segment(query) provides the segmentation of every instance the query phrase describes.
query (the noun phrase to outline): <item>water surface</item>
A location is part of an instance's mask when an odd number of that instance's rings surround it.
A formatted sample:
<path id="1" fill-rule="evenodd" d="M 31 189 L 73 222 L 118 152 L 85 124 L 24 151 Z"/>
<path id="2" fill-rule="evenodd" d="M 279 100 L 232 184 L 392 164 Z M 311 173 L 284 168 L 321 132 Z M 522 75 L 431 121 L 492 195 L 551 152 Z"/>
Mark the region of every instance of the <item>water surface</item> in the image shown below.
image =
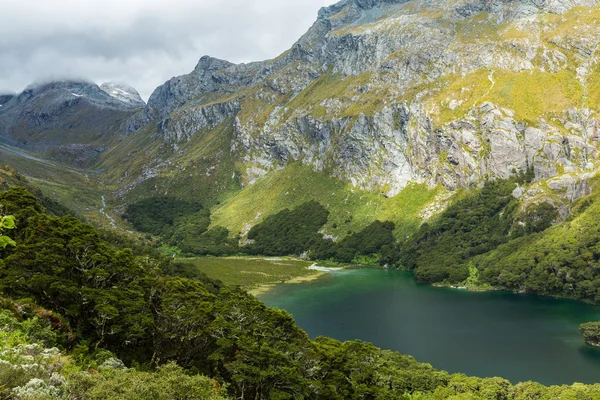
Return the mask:
<path id="1" fill-rule="evenodd" d="M 293 285 L 279 285 L 259 298 L 268 305 L 283 309 L 293 314 L 297 324 L 313 338 L 321 335 L 343 340 L 359 339 L 371 342 L 381 348 L 394 350 L 414 356 L 419 361 L 431 363 L 435 368 L 482 377 L 501 376 L 515 382 L 532 380 L 547 384 L 571 384 L 575 382 L 591 383 L 600 382 L 600 351 L 586 347 L 576 329 L 581 322 L 600 321 L 600 308 L 572 301 L 502 292 L 476 293 L 446 288 L 435 288 L 415 283 L 410 273 L 392 270 L 362 269 L 334 272 L 316 281 Z"/>

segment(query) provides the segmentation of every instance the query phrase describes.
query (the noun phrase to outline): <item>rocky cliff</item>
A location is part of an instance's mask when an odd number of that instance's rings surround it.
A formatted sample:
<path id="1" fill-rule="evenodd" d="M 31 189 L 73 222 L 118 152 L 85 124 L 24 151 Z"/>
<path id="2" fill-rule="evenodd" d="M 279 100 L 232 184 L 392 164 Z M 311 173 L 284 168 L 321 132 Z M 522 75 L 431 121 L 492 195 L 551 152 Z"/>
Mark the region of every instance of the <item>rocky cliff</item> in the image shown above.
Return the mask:
<path id="1" fill-rule="evenodd" d="M 228 149 L 235 155 L 241 184 L 251 184 L 269 172 L 297 161 L 361 188 L 394 196 L 413 181 L 454 189 L 533 170 L 537 181 L 565 174 L 576 177 L 598 170 L 597 110 L 600 99 L 600 77 L 596 50 L 600 41 L 600 0 L 551 1 L 500 0 L 345 0 L 321 10 L 313 27 L 287 52 L 273 60 L 241 66 L 204 56 L 191 74 L 172 79 L 153 93 L 145 109 L 126 122 L 128 134 L 155 123 L 154 138 L 178 149 L 197 135 L 231 120 L 233 132 Z"/>
<path id="2" fill-rule="evenodd" d="M 92 83 L 81 81 L 60 81 L 30 86 L 19 95 L 2 97 L 0 111 L 0 142 L 32 151 L 38 153 L 47 158 L 61 161 L 78 166 L 91 166 L 97 159 L 99 154 L 105 150 L 122 131 L 121 125 L 138 110 L 146 106 L 134 89 L 105 83 L 102 88 Z"/>

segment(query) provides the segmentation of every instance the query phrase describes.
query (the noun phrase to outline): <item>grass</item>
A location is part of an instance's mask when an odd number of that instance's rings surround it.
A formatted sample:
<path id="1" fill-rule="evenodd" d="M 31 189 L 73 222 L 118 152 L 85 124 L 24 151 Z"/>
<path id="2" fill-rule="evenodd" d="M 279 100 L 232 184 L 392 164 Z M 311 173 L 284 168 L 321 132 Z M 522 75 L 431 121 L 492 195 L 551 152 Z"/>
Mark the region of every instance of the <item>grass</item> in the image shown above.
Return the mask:
<path id="1" fill-rule="evenodd" d="M 562 15 L 552 14 L 545 15 L 544 25 L 554 27 L 544 32 L 544 38 L 549 41 L 558 36 L 579 35 L 589 32 L 591 27 L 598 27 L 600 23 L 600 6 L 588 7 L 582 6 L 573 7 L 566 13 Z"/>
<path id="2" fill-rule="evenodd" d="M 312 264 L 311 262 L 290 258 L 267 258 L 245 257 L 198 257 L 200 258 L 178 259 L 178 261 L 188 264 L 194 265 L 198 270 L 205 273 L 211 278 L 220 280 L 224 283 L 230 285 L 238 285 L 248 289 L 255 289 L 261 286 L 270 285 L 285 282 L 302 280 L 320 276 L 319 272 L 307 268 Z"/>
<path id="3" fill-rule="evenodd" d="M 501 70 L 494 71 L 493 76 L 489 70 L 478 70 L 463 77 L 454 75 L 444 78 L 443 89 L 431 98 L 429 102 L 439 106 L 439 113 L 435 116 L 437 124 L 444 124 L 457 119 L 465 115 L 471 107 L 480 105 L 488 101 L 515 111 L 516 119 L 532 123 L 537 122 L 538 118 L 551 114 L 555 114 L 579 105 L 583 96 L 583 89 L 574 72 L 566 69 L 556 73 L 545 72 L 537 69 L 518 73 Z M 449 100 L 463 101 L 461 105 L 452 111 L 449 107 Z M 491 78 L 495 82 L 493 86 Z"/>
<path id="4" fill-rule="evenodd" d="M 5 163 L 13 167 L 26 177 L 30 183 L 39 188 L 46 197 L 55 200 L 91 222 L 108 226 L 108 221 L 104 221 L 100 211 L 102 205 L 101 198 L 103 194 L 103 188 L 98 184 L 97 177 L 93 171 L 82 170 L 37 158 L 34 154 L 19 149 L 4 145 L 0 145 L 0 159 Z"/>
<path id="5" fill-rule="evenodd" d="M 239 174 L 235 174 L 235 160 L 231 150 L 231 142 L 233 134 L 233 120 L 227 120 L 212 129 L 204 129 L 192 136 L 190 140 L 179 145 L 179 149 L 175 151 L 171 143 L 164 142 L 161 138 L 151 139 L 151 134 L 155 128 L 151 126 L 133 134 L 107 154 L 101 167 L 107 171 L 102 175 L 104 180 L 111 189 L 121 189 L 118 196 L 108 199 L 111 207 L 122 207 L 123 203 L 133 203 L 139 200 L 155 196 L 169 196 L 189 200 L 194 199 L 209 207 L 215 204 L 231 193 L 239 190 Z M 148 167 L 152 167 L 152 174 L 146 174 Z M 142 180 L 137 177 L 147 175 L 147 178 Z"/>
<path id="6" fill-rule="evenodd" d="M 264 217 L 274 214 L 286 208 L 293 208 L 312 200 L 317 201 L 329 210 L 330 214 L 329 220 L 324 229 L 326 233 L 339 237 L 344 237 L 350 232 L 357 232 L 375 220 L 392 221 L 398 226 L 397 235 L 405 235 L 417 229 L 421 222 L 420 211 L 435 198 L 436 190 L 429 189 L 426 185 L 411 185 L 398 195 L 392 198 L 387 198 L 381 194 L 358 190 L 343 182 L 313 170 L 309 167 L 294 163 L 279 171 L 273 171 L 253 185 L 246 187 L 213 210 L 213 226 L 225 226 L 234 234 L 247 232 L 249 226 L 262 221 Z"/>
<path id="7" fill-rule="evenodd" d="M 330 70 L 322 75 L 288 103 L 285 107 L 289 110 L 283 121 L 293 117 L 297 109 L 302 112 L 309 111 L 311 115 L 319 119 L 336 117 L 338 118 L 355 117 L 360 114 L 371 115 L 382 109 L 385 105 L 385 100 L 391 98 L 385 85 L 365 92 L 358 91 L 365 86 L 373 79 L 373 74 L 369 72 L 356 76 L 349 76 L 345 77 L 340 73 L 335 73 Z M 332 113 L 321 103 L 327 99 L 338 99 L 345 105 L 338 112 Z M 358 101 L 353 97 L 360 95 Z"/>

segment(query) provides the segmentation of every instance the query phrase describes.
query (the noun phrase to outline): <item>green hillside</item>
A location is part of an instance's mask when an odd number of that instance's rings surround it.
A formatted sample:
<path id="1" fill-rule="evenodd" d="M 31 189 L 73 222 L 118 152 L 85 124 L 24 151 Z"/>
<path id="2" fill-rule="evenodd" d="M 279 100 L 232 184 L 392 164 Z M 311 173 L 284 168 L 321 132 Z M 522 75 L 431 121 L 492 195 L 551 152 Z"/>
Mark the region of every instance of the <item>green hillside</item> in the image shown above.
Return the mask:
<path id="1" fill-rule="evenodd" d="M 426 185 L 412 184 L 394 198 L 386 198 L 383 194 L 359 190 L 339 180 L 326 176 L 296 162 L 279 171 L 272 172 L 252 185 L 246 187 L 215 208 L 212 215 L 213 225 L 226 227 L 233 233 L 247 233 L 250 227 L 260 222 L 266 217 L 287 208 L 295 208 L 309 201 L 316 201 L 325 207 L 330 213 L 329 219 L 324 228 L 325 233 L 342 238 L 350 232 L 357 232 L 375 220 L 392 221 L 398 226 L 397 237 L 403 237 L 416 230 L 422 221 L 421 212 L 436 199 L 436 194 L 443 194 L 443 189 L 430 190 Z"/>

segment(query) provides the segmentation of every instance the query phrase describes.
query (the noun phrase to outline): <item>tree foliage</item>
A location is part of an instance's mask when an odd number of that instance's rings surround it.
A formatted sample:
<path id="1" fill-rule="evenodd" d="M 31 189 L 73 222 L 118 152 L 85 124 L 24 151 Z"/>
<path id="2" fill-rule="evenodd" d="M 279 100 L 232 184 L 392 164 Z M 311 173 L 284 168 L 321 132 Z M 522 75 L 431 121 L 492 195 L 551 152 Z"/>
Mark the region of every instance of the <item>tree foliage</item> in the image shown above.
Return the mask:
<path id="1" fill-rule="evenodd" d="M 16 242 L 8 236 L 4 235 L 3 233 L 9 230 L 15 229 L 15 221 L 14 216 L 0 216 L 0 250 L 6 249 L 7 246 L 16 246 Z"/>
<path id="2" fill-rule="evenodd" d="M 600 322 L 589 322 L 580 325 L 579 330 L 581 333 L 586 344 L 597 347 L 600 346 Z"/>
<path id="3" fill-rule="evenodd" d="M 235 398 L 264 400 L 271 399 L 516 399 L 599 398 L 600 386 L 545 387 L 534 383 L 513 385 L 500 378 L 484 379 L 449 374 L 395 352 L 383 351 L 370 344 L 358 341 L 342 342 L 327 338 L 309 339 L 286 312 L 269 308 L 239 288 L 226 287 L 141 249 L 130 250 L 114 239 L 107 241 L 91 227 L 73 218 L 48 215 L 23 191 L 13 190 L 0 194 L 0 203 L 17 217 L 19 229 L 14 232 L 19 247 L 7 248 L 0 271 L 0 287 L 6 297 L 0 303 L 0 344 L 0 395 L 6 398 L 101 399 L 222 399 L 226 393 Z M 76 366 L 60 369 L 42 348 L 35 351 L 38 368 L 29 375 L 15 373 L 20 367 L 20 353 L 31 360 L 27 340 L 34 340 L 46 345 L 62 346 Z M 363 248 L 363 253 L 382 251 L 390 242 L 391 224 L 377 223 L 348 241 L 345 246 Z M 127 370 L 114 358 L 113 353 L 137 368 Z M 15 354 L 12 359 L 3 359 L 7 354 Z M 57 371 L 66 377 L 55 376 Z"/>
<path id="4" fill-rule="evenodd" d="M 152 197 L 129 205 L 123 216 L 139 231 L 153 234 L 159 236 L 171 236 L 173 233 L 173 228 L 178 219 L 186 217 L 194 214 L 207 228 L 210 221 L 206 222 L 206 213 L 200 204 L 195 204 L 185 201 L 169 197 Z"/>
<path id="5" fill-rule="evenodd" d="M 293 210 L 286 209 L 265 219 L 262 223 L 256 225 L 248 232 L 248 239 L 255 242 L 247 249 L 252 253 L 266 255 L 298 255 L 308 251 L 323 239 L 319 232 L 327 221 L 329 213 L 322 205 L 314 201 L 310 201 Z"/>
<path id="6" fill-rule="evenodd" d="M 210 211 L 202 207 L 202 205 L 168 197 L 156 197 L 142 200 L 128 206 L 124 216 L 138 231 L 159 236 L 166 244 L 177 247 L 184 255 L 213 255 L 218 256 L 238 253 L 237 240 L 230 238 L 229 232 L 226 228 L 218 227 L 208 230 L 211 223 Z"/>

